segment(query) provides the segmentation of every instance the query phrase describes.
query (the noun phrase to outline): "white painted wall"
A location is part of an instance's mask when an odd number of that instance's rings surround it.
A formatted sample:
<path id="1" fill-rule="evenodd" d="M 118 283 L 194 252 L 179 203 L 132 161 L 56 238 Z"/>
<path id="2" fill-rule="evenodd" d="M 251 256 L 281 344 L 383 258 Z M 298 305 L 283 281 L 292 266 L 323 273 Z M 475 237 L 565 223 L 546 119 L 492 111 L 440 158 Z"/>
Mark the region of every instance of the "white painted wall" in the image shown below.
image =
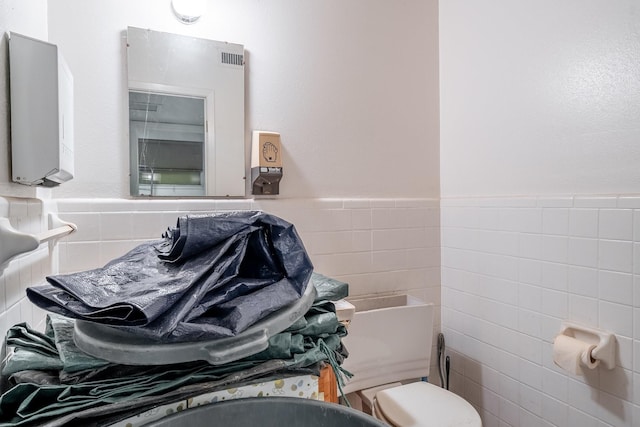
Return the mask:
<path id="1" fill-rule="evenodd" d="M 47 39 L 47 0 L 27 0 L 23 1 L 13 0 L 0 0 L 0 188 L 8 192 L 11 179 L 9 146 L 10 136 L 9 95 L 9 65 L 7 60 L 8 56 L 8 33 L 15 32 L 35 38 Z"/>
<path id="2" fill-rule="evenodd" d="M 640 192 L 640 53 L 640 4 L 634 0 L 588 0 L 517 2 L 502 0 L 478 2 L 453 0 L 440 2 L 441 135 L 441 196 L 612 193 Z"/>
<path id="3" fill-rule="evenodd" d="M 283 0 L 211 1 L 208 14 L 197 24 L 185 27 L 172 17 L 168 0 L 40 0 L 0 0 L 0 31 L 17 31 L 58 44 L 74 73 L 76 178 L 58 188 L 38 191 L 9 182 L 9 131 L 6 38 L 0 45 L 0 196 L 10 196 L 4 207 L 0 197 L 0 216 L 7 216 L 18 230 L 31 233 L 42 231 L 48 210 L 59 211 L 61 218 L 77 223 L 80 230 L 62 240 L 51 254 L 46 244 L 37 252 L 13 260 L 0 278 L 0 337 L 9 326 L 23 321 L 39 324 L 45 315 L 25 298 L 25 288 L 42 282 L 47 274 L 95 268 L 120 255 L 142 240 L 155 239 L 183 213 L 230 209 L 263 209 L 293 222 L 300 230 L 317 271 L 349 281 L 352 295 L 372 293 L 408 292 L 439 305 L 440 297 L 438 179 L 437 1 L 410 0 L 402 3 L 355 1 L 287 2 Z M 243 200 L 128 200 L 128 159 L 124 31 L 128 25 L 246 44 L 247 52 L 247 130 L 267 129 L 281 132 L 285 153 L 285 174 L 279 199 Z"/>
<path id="4" fill-rule="evenodd" d="M 81 224 L 80 230 L 59 248 L 64 270 L 90 268 L 119 254 L 137 238 L 148 238 L 155 232 L 142 226 L 160 227 L 179 213 L 215 208 L 265 207 L 301 224 L 304 239 L 321 271 L 350 280 L 357 294 L 413 289 L 429 298 L 438 298 L 437 236 L 429 235 L 437 225 L 430 202 L 393 199 L 404 194 L 420 197 L 438 194 L 436 26 L 434 2 L 348 2 L 222 1 L 214 3 L 200 25 L 185 27 L 172 20 L 167 1 L 49 1 L 50 40 L 60 44 L 76 75 L 78 178 L 57 190 L 62 214 Z M 640 421 L 640 292 L 640 198 L 624 196 L 638 191 L 639 25 L 637 1 L 574 0 L 529 2 L 448 0 L 440 4 L 441 133 L 442 251 L 442 320 L 452 360 L 452 387 L 480 409 L 485 426 L 633 426 Z M 247 129 L 264 128 L 281 131 L 288 159 L 282 194 L 299 200 L 220 204 L 210 201 L 123 201 L 127 191 L 125 68 L 121 35 L 127 24 L 244 43 L 248 50 Z M 613 371 L 595 371 L 580 379 L 561 371 L 551 361 L 552 338 L 565 318 L 613 330 L 618 337 L 619 358 Z M 0 316 L 0 327 L 29 318 L 29 306 L 14 291 Z M 20 263 L 1 280 L 14 289 L 24 288 L 34 267 Z M 333 160 L 327 173 L 320 159 L 341 150 L 346 151 L 346 160 Z M 389 170 L 394 179 L 368 186 L 380 170 Z M 369 196 L 373 199 L 303 199 L 329 195 Z M 388 64 L 380 51 L 401 48 Z M 387 161 L 389 140 L 395 156 Z M 485 198 L 497 195 L 526 195 L 522 197 Z M 425 235 L 415 243 L 416 227 Z M 622 196 L 597 197 L 600 192 Z"/>
<path id="5" fill-rule="evenodd" d="M 247 50 L 246 101 L 247 148 L 251 129 L 263 129 L 281 132 L 284 149 L 284 176 L 280 189 L 282 198 L 319 197 L 431 197 L 439 195 L 437 24 L 437 1 L 414 0 L 393 2 L 358 0 L 350 1 L 294 2 L 282 0 L 217 1 L 208 3 L 208 13 L 195 25 L 183 26 L 172 16 L 169 0 L 116 0 L 108 1 L 67 0 L 49 2 L 49 40 L 59 45 L 74 74 L 75 84 L 75 133 L 76 177 L 53 192 L 56 197 L 128 197 L 128 150 L 126 100 L 126 68 L 123 35 L 127 25 L 244 44 Z"/>
<path id="6" fill-rule="evenodd" d="M 449 0 L 440 2 L 441 147 L 442 326 L 452 358 L 452 389 L 472 402 L 481 413 L 484 427 L 523 426 L 640 426 L 640 197 L 640 40 L 640 3 L 636 0 L 584 0 L 517 2 L 502 0 L 475 1 Z M 565 319 L 612 331 L 617 337 L 617 358 L 614 370 L 598 369 L 577 377 L 554 365 L 552 343 Z"/>

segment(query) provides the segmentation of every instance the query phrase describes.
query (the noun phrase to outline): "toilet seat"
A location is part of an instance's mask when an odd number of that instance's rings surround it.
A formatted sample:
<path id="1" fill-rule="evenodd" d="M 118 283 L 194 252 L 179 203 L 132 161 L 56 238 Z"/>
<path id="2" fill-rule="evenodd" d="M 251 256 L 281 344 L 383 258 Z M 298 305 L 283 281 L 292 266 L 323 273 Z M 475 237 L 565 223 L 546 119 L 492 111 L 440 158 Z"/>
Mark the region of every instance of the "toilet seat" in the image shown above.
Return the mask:
<path id="1" fill-rule="evenodd" d="M 372 407 L 373 415 L 393 426 L 400 427 L 456 426 L 475 427 L 481 427 L 482 423 L 479 415 L 472 405 L 458 395 L 427 382 L 416 382 L 397 387 L 387 388 L 376 393 Z"/>

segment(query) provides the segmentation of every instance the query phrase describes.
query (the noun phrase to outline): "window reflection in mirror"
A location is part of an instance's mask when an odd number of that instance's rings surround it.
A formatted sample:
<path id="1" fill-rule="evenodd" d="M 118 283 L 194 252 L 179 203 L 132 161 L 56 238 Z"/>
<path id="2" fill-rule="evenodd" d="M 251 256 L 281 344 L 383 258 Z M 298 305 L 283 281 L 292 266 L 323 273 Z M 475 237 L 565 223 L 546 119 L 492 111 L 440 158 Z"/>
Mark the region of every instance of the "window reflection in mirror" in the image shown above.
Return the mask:
<path id="1" fill-rule="evenodd" d="M 240 45 L 131 27 L 127 28 L 127 64 L 128 68 L 131 196 L 245 196 L 244 127 L 244 48 Z"/>
<path id="2" fill-rule="evenodd" d="M 132 154 L 137 156 L 138 172 L 131 177 L 138 182 L 134 185 L 140 196 L 206 196 L 204 179 L 205 127 L 205 100 L 201 98 L 146 92 L 129 91 L 130 134 L 132 146 L 137 146 L 137 150 Z"/>

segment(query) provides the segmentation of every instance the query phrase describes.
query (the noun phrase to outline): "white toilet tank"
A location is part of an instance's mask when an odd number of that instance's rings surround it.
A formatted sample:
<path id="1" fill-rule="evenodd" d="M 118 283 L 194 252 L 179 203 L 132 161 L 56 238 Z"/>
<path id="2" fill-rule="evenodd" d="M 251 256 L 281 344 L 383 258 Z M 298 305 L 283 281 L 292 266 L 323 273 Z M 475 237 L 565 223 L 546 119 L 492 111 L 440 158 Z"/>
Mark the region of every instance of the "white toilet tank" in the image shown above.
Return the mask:
<path id="1" fill-rule="evenodd" d="M 433 333 L 433 304 L 424 302 L 408 295 L 393 295 L 395 296 L 376 297 L 348 300 L 356 309 L 348 328 L 348 335 L 342 340 L 349 353 L 342 366 L 354 375 L 343 388 L 345 394 L 383 384 L 428 376 L 431 356 Z"/>

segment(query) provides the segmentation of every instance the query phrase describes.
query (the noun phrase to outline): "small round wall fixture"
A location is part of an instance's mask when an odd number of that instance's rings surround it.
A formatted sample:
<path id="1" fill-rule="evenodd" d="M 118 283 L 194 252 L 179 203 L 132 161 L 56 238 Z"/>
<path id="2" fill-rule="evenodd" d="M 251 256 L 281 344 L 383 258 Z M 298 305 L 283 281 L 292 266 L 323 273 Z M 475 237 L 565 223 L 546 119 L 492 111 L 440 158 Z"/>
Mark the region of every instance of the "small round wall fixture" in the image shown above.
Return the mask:
<path id="1" fill-rule="evenodd" d="M 206 6 L 206 0 L 172 0 L 171 4 L 173 12 L 179 21 L 185 24 L 192 24 L 199 20 L 199 19 L 204 13 Z"/>

